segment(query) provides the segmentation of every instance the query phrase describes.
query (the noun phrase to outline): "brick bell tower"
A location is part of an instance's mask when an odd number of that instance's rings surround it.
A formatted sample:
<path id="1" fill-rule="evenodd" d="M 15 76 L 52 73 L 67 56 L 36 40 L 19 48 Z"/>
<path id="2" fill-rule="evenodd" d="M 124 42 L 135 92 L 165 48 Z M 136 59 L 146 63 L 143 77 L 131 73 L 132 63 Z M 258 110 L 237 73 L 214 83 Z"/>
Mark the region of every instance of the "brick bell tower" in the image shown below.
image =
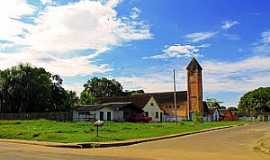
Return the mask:
<path id="1" fill-rule="evenodd" d="M 193 57 L 191 61 L 188 65 L 186 69 L 187 69 L 187 84 L 188 88 L 187 95 L 187 113 L 189 113 L 187 116 L 189 120 L 194 119 L 192 118 L 195 112 L 200 112 L 202 116 L 203 112 L 203 98 L 202 79 L 202 68 L 196 59 Z"/>

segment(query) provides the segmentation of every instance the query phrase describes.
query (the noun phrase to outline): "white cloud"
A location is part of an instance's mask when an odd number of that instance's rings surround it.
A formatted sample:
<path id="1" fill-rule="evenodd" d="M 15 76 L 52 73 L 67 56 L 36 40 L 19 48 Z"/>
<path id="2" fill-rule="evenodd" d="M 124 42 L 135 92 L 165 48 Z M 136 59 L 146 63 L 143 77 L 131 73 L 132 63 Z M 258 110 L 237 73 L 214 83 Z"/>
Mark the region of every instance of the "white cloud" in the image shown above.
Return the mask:
<path id="1" fill-rule="evenodd" d="M 83 90 L 84 88 L 83 89 L 83 84 L 77 83 L 69 84 L 65 84 L 65 81 L 63 85 L 64 88 L 69 90 L 74 91 L 76 92 L 77 96 L 80 96 L 80 94 Z"/>
<path id="2" fill-rule="evenodd" d="M 221 28 L 226 30 L 229 29 L 234 26 L 239 24 L 239 22 L 237 21 L 226 20 L 228 21 L 224 21 L 221 27 Z"/>
<path id="3" fill-rule="evenodd" d="M 146 74 L 138 77 L 138 76 L 117 77 L 114 78 L 121 83 L 123 85 L 124 89 L 133 90 L 142 89 L 146 92 L 160 92 L 173 91 L 173 72 L 168 71 L 166 72 L 161 72 Z M 184 74 L 184 70 L 182 71 L 178 71 L 176 74 L 176 82 L 177 90 L 185 90 L 186 86 Z"/>
<path id="4" fill-rule="evenodd" d="M 189 45 L 173 44 L 175 45 L 168 46 L 164 49 L 162 54 L 155 55 L 150 57 L 144 57 L 144 59 L 165 59 L 174 58 L 185 57 L 198 56 L 198 52 L 200 51 L 200 48 L 210 47 L 208 46 L 210 45 L 206 44 L 197 46 Z"/>
<path id="5" fill-rule="evenodd" d="M 118 4 L 114 1 L 110 1 L 104 4 L 98 1 L 91 1 L 86 0 L 59 6 L 48 6 L 35 20 L 35 25 L 29 27 L 29 32 L 26 36 L 25 40 L 21 42 L 29 45 L 34 49 L 38 51 L 53 52 L 66 53 L 75 50 L 91 49 L 99 52 L 105 48 L 109 48 L 113 46 L 119 46 L 124 43 L 134 40 L 148 39 L 153 37 L 151 33 L 150 34 L 149 26 L 139 21 L 133 21 L 129 19 L 123 19 L 117 15 L 117 11 L 113 8 Z"/>
<path id="6" fill-rule="evenodd" d="M 50 0 L 40 0 L 46 6 L 44 10 L 37 10 L 25 0 L 11 0 L 9 1 L 0 1 L 0 18 L 1 22 L 0 29 L 0 35 L 1 39 L 0 46 L 1 69 L 24 62 L 29 62 L 34 65 L 44 67 L 51 72 L 66 76 L 71 76 L 98 73 L 103 73 L 112 69 L 107 64 L 94 64 L 94 58 L 100 54 L 130 41 L 148 39 L 152 38 L 150 27 L 138 18 L 134 19 L 125 17 L 120 17 L 115 9 L 121 0 L 92 1 L 90 0 L 84 0 L 68 3 L 64 5 L 50 5 L 56 1 Z M 33 19 L 33 23 L 25 23 L 20 19 L 27 15 Z M 12 47 L 16 49 L 16 53 L 5 53 L 4 49 Z M 83 50 L 88 50 L 88 55 L 80 56 L 77 51 Z M 138 8 L 135 12 L 139 15 Z"/>
<path id="7" fill-rule="evenodd" d="M 14 46 L 14 44 L 10 42 L 4 42 L 0 43 L 0 51 L 3 50 L 10 48 Z"/>
<path id="8" fill-rule="evenodd" d="M 28 4 L 26 0 L 1 0 L 0 3 L 0 22 L 1 20 L 0 29 L 0 36 L 1 40 L 15 41 L 17 39 L 17 35 L 23 32 L 25 28 L 29 26 L 28 24 L 23 23 L 17 19 L 23 18 L 21 17 L 25 16 L 30 15 L 35 11 L 35 7 L 29 4 Z"/>
<path id="9" fill-rule="evenodd" d="M 82 57 L 78 57 L 66 59 L 59 58 L 51 56 L 35 54 L 34 52 L 30 52 L 26 54 L 24 53 L 0 53 L 0 69 L 5 69 L 18 64 L 21 63 L 30 63 L 38 67 L 43 67 L 50 72 L 55 74 L 59 74 L 62 76 L 69 76 L 86 75 L 90 75 L 96 73 L 103 73 L 112 70 L 109 66 L 105 64 L 97 65 L 93 64 L 93 62 L 90 62 L 86 59 Z"/>
<path id="10" fill-rule="evenodd" d="M 205 92 L 211 93 L 226 92 L 243 93 L 256 88 L 264 86 L 270 86 L 270 57 L 252 57 L 238 61 L 232 62 L 226 61 L 222 61 L 210 60 L 202 61 L 201 65 L 203 68 L 203 80 L 204 84 L 203 87 Z M 165 69 L 165 71 L 159 71 L 153 72 L 139 76 L 115 77 L 119 81 L 124 84 L 125 89 L 143 89 L 147 92 L 153 92 L 172 91 L 173 84 L 172 73 L 169 69 Z M 186 73 L 185 66 L 181 66 L 182 69 L 178 71 L 177 76 L 177 80 L 178 90 L 186 90 Z"/>
<path id="11" fill-rule="evenodd" d="M 262 86 L 270 86 L 270 57 L 261 57 L 257 56 L 255 57 L 251 57 L 240 61 L 234 62 L 228 62 L 210 61 L 206 61 L 202 64 L 204 68 L 205 78 L 204 77 L 205 89 L 208 91 L 217 92 L 226 91 L 237 92 L 239 93 L 248 91 L 256 88 Z"/>
<path id="12" fill-rule="evenodd" d="M 193 33 L 185 35 L 185 36 L 189 41 L 193 42 L 197 42 L 209 39 L 215 36 L 218 32 L 197 32 Z"/>
<path id="13" fill-rule="evenodd" d="M 269 44 L 270 44 L 270 31 L 265 31 L 267 32 L 264 32 L 261 34 L 262 38 L 262 43 Z"/>
<path id="14" fill-rule="evenodd" d="M 139 16 L 141 12 L 141 10 L 139 8 L 135 7 L 133 7 L 131 12 L 130 17 L 133 19 L 137 19 Z"/>
<path id="15" fill-rule="evenodd" d="M 270 31 L 266 31 L 261 33 L 261 38 L 259 42 L 255 44 L 255 48 L 254 46 L 253 51 L 256 55 L 270 55 Z"/>

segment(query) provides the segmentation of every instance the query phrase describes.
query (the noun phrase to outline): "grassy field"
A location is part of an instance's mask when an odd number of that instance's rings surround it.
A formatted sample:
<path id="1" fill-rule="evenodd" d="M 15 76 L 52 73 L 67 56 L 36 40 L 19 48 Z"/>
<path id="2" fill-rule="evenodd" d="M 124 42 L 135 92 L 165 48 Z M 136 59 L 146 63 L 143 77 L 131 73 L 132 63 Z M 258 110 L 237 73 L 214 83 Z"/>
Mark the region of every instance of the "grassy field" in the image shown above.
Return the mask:
<path id="1" fill-rule="evenodd" d="M 224 122 L 207 122 L 200 124 L 196 124 L 192 122 L 165 123 L 131 123 L 123 122 L 125 123 L 109 122 L 105 123 L 103 127 L 100 130 L 100 136 L 96 138 L 96 129 L 91 122 L 60 122 L 45 120 L 22 120 L 20 121 L 0 121 L 0 138 L 9 139 L 14 139 L 37 140 L 41 141 L 62 142 L 66 143 L 71 142 L 110 141 L 115 141 L 131 139 L 138 138 L 142 138 L 159 136 L 186 132 L 195 131 L 207 128 L 237 124 L 246 123 L 242 121 Z"/>

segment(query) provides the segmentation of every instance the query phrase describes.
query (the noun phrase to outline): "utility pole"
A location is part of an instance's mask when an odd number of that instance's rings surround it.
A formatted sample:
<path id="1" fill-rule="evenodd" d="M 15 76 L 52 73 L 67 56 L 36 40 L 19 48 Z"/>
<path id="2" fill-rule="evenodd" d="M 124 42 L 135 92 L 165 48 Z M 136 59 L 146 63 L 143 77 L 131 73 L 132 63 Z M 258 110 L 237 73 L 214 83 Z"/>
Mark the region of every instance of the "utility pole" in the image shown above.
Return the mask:
<path id="1" fill-rule="evenodd" d="M 175 70 L 174 68 L 173 73 L 174 77 L 173 75 L 174 81 L 174 103 L 175 113 L 176 123 L 177 121 L 177 112 L 176 99 L 176 80 L 175 76 L 176 78 L 175 74 Z"/>

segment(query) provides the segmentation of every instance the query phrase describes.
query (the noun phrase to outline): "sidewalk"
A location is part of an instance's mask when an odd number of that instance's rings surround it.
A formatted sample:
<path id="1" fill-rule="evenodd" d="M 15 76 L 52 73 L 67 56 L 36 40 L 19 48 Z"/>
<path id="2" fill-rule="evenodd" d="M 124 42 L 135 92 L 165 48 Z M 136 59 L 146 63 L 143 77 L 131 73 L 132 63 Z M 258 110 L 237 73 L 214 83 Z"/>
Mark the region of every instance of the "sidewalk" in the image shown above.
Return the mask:
<path id="1" fill-rule="evenodd" d="M 234 127 L 239 126 L 241 125 L 231 125 L 229 126 L 217 127 L 213 128 L 205 129 L 197 131 L 183 133 L 156 137 L 139 139 L 135 139 L 122 141 L 104 142 L 93 142 L 73 143 L 60 143 L 54 142 L 34 141 L 23 140 L 7 139 L 0 139 L 0 142 L 17 143 L 24 144 L 37 145 L 49 147 L 57 147 L 76 148 L 95 148 L 114 147 L 125 146 L 129 145 L 136 144 L 144 142 L 148 142 L 153 141 L 166 139 L 184 136 L 189 135 L 206 132 L 217 130 L 219 130 Z"/>

